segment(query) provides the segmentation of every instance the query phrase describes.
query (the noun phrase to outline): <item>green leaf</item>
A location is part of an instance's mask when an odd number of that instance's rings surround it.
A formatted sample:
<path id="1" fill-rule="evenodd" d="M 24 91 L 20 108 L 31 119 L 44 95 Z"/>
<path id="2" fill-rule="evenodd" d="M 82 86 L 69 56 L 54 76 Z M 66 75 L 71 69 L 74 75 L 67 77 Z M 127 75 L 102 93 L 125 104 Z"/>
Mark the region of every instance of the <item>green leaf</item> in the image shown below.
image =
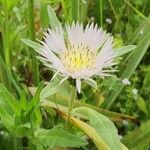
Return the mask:
<path id="1" fill-rule="evenodd" d="M 40 99 L 44 99 L 50 96 L 55 94 L 56 93 L 60 90 L 60 85 L 61 87 L 60 82 L 60 80 L 54 79 L 56 80 L 52 80 L 54 81 L 48 83 L 43 89 L 41 92 L 40 97 Z"/>
<path id="2" fill-rule="evenodd" d="M 79 147 L 87 144 L 87 142 L 79 137 L 80 136 L 73 135 L 67 132 L 61 128 L 54 128 L 49 130 L 43 129 L 39 129 L 33 134 L 35 134 L 35 138 L 34 143 L 38 143 L 39 145 L 39 143 L 45 147 L 53 148 L 58 147 Z"/>
<path id="3" fill-rule="evenodd" d="M 143 34 L 143 38 L 137 46 L 135 50 L 133 51 L 128 59 L 128 64 L 126 61 L 125 64 L 123 64 L 127 67 L 125 68 L 122 67 L 123 69 L 121 76 L 121 79 L 127 78 L 128 80 L 133 73 L 139 64 L 149 47 L 150 43 L 150 34 L 148 31 L 144 36 Z M 117 90 L 114 89 L 109 97 L 108 101 L 105 104 L 106 108 L 109 109 L 113 104 L 119 95 L 120 93 L 123 89 L 124 85 L 121 85 L 119 89 Z"/>
<path id="4" fill-rule="evenodd" d="M 75 21 L 80 21 L 80 12 L 79 14 L 80 6 L 80 0 L 71 0 L 72 12 L 72 19 Z"/>
<path id="5" fill-rule="evenodd" d="M 88 79 L 83 82 L 85 82 L 94 88 L 97 89 L 97 82 L 92 79 L 88 78 Z"/>
<path id="6" fill-rule="evenodd" d="M 53 29 L 56 29 L 57 26 L 58 28 L 61 24 L 58 19 L 54 11 L 51 6 L 48 6 L 47 8 L 49 20 L 50 27 Z"/>
<path id="7" fill-rule="evenodd" d="M 26 95 L 25 91 L 22 91 L 20 98 L 20 101 L 21 109 L 25 111 L 26 110 L 28 106 L 27 102 Z"/>
<path id="8" fill-rule="evenodd" d="M 40 100 L 40 94 L 43 88 L 44 84 L 44 82 L 41 82 L 38 86 L 38 87 L 34 96 L 31 102 L 32 102 L 32 103 L 35 107 L 39 104 Z"/>
<path id="9" fill-rule="evenodd" d="M 135 49 L 137 47 L 134 45 L 127 45 L 129 46 L 124 46 L 120 48 L 114 49 L 115 52 L 118 57 L 123 55 Z"/>
<path id="10" fill-rule="evenodd" d="M 95 128 L 95 129 L 100 136 L 101 136 L 111 149 L 112 150 L 121 150 L 121 143 L 118 137 L 117 129 L 116 128 L 112 121 L 111 122 L 108 118 L 101 114 L 95 111 L 94 110 L 87 107 L 78 107 L 80 108 L 76 108 L 73 110 L 73 114 L 79 113 L 79 114 L 83 115 L 90 121 L 90 125 Z"/>
<path id="11" fill-rule="evenodd" d="M 139 97 L 136 102 L 136 103 L 140 110 L 144 112 L 147 116 L 149 115 L 148 112 L 147 105 L 143 98 L 141 97 Z"/>
<path id="12" fill-rule="evenodd" d="M 19 101 L 16 100 L 13 95 L 9 93 L 5 87 L 1 84 L 0 85 L 0 107 L 4 109 L 9 115 L 12 115 L 16 113 L 19 117 L 20 113 Z"/>
<path id="13" fill-rule="evenodd" d="M 43 82 L 41 82 L 38 87 L 36 91 L 34 96 L 33 97 L 33 98 L 29 104 L 29 106 L 27 112 L 28 113 L 30 117 L 30 121 L 32 125 L 32 129 L 35 129 L 41 124 L 42 120 L 42 116 L 39 108 L 40 106 L 40 94 L 43 87 Z"/>
<path id="14" fill-rule="evenodd" d="M 37 52 L 39 53 L 43 47 L 42 45 L 38 43 L 28 39 L 21 39 L 22 42 L 33 49 Z"/>
<path id="15" fill-rule="evenodd" d="M 25 123 L 27 124 L 22 124 L 16 128 L 15 132 L 16 132 L 17 137 L 22 137 L 30 135 L 31 133 L 30 134 L 31 130 L 30 131 L 31 127 L 31 124 L 29 123 Z"/>
<path id="16" fill-rule="evenodd" d="M 13 95 L 10 94 L 5 87 L 1 84 L 0 85 L 0 118 L 1 118 L 4 125 L 11 133 L 14 133 L 15 123 L 15 118 L 20 116 L 20 113 L 21 109 L 20 111 L 19 101 L 16 100 Z"/>
<path id="17" fill-rule="evenodd" d="M 55 78 L 55 79 L 47 84 L 47 86 L 45 86 L 41 92 L 40 97 L 41 100 L 49 97 L 53 96 L 56 98 L 57 95 L 54 96 L 55 93 L 56 95 L 57 93 L 61 95 L 61 98 L 65 97 L 67 95 L 69 99 L 70 97 L 70 92 L 72 87 L 69 85 L 67 81 L 66 81 L 61 84 L 60 83 L 61 80 L 59 78 Z"/>
<path id="18" fill-rule="evenodd" d="M 130 150 L 149 150 L 150 146 L 149 144 L 150 140 L 150 120 L 148 120 L 148 121 L 142 124 L 141 125 L 139 128 L 137 128 L 125 136 L 121 141 L 126 145 L 127 145 Z"/>
<path id="19" fill-rule="evenodd" d="M 6 6 L 7 10 L 8 10 L 14 7 L 19 1 L 20 0 L 0 0 L 1 3 L 5 6 Z"/>

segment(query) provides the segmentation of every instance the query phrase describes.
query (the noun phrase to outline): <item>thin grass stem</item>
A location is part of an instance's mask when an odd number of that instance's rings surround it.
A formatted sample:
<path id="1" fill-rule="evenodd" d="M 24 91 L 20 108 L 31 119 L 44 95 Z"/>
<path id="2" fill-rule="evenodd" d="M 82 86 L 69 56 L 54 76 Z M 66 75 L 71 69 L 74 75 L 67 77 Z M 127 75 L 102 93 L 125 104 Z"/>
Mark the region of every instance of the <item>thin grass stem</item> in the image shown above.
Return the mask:
<path id="1" fill-rule="evenodd" d="M 99 11 L 100 10 L 99 14 L 100 18 L 100 26 L 103 26 L 103 0 L 99 0 L 99 9 L 100 7 Z"/>
<path id="2" fill-rule="evenodd" d="M 5 15 L 4 30 L 4 55 L 7 68 L 10 69 L 11 67 L 10 54 L 9 39 L 9 11 L 7 7 L 7 5 L 5 5 Z"/>
<path id="3" fill-rule="evenodd" d="M 73 0 L 71 1 L 72 7 L 72 19 L 75 21 L 80 21 L 80 11 L 79 13 L 80 0 Z"/>
<path id="4" fill-rule="evenodd" d="M 118 26 L 119 33 L 121 33 L 120 25 L 119 20 L 119 18 L 114 8 L 111 0 L 109 0 L 109 3 L 114 15 L 117 22 L 117 26 Z"/>
<path id="5" fill-rule="evenodd" d="M 150 24 L 150 20 L 144 15 L 139 11 L 130 3 L 126 0 L 125 1 L 137 14 L 146 21 Z"/>
<path id="6" fill-rule="evenodd" d="M 29 32 L 29 36 L 31 40 L 35 41 L 35 33 L 34 18 L 34 0 L 28 0 L 28 20 Z M 36 55 L 35 51 L 32 51 L 31 56 L 32 60 L 33 76 L 33 81 L 35 85 L 38 85 L 39 81 L 39 66 L 38 61 L 35 56 L 36 56 Z"/>
<path id="7" fill-rule="evenodd" d="M 73 89 L 71 95 L 71 97 L 69 103 L 68 112 L 68 116 L 66 122 L 66 128 L 68 131 L 70 127 L 69 123 L 69 121 L 71 114 L 72 109 L 73 110 L 75 102 L 76 94 L 76 90 Z"/>

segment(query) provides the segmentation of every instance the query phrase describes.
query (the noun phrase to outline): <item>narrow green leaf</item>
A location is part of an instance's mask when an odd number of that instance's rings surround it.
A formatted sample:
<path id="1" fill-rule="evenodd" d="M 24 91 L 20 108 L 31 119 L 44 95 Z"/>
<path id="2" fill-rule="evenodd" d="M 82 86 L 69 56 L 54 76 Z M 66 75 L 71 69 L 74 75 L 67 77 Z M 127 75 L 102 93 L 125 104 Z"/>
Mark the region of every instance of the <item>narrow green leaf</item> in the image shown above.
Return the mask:
<path id="1" fill-rule="evenodd" d="M 112 150 L 121 150 L 121 143 L 118 137 L 117 129 L 116 128 L 112 121 L 111 121 L 105 116 L 95 111 L 94 110 L 87 107 L 78 107 L 80 108 L 76 108 L 73 110 L 73 114 L 78 113 L 85 116 L 90 122 L 90 125 L 95 128 L 95 129 L 99 135 L 100 135 L 109 146 L 111 149 Z"/>
<path id="2" fill-rule="evenodd" d="M 58 28 L 61 24 L 58 19 L 54 11 L 51 6 L 48 6 L 47 8 L 49 20 L 50 27 L 53 29 L 56 29 L 57 26 Z"/>
<path id="3" fill-rule="evenodd" d="M 35 143 L 39 143 L 45 147 L 53 148 L 58 147 L 79 147 L 87 144 L 87 142 L 79 137 L 79 136 L 74 135 L 67 132 L 61 128 L 54 128 L 49 130 L 43 129 L 38 129 L 38 130 L 34 132 L 35 136 L 35 140 L 34 141 Z"/>
<path id="4" fill-rule="evenodd" d="M 26 95 L 25 91 L 22 91 L 20 99 L 21 108 L 22 110 L 26 110 L 28 106 L 27 103 Z"/>
<path id="5" fill-rule="evenodd" d="M 8 10 L 13 8 L 19 1 L 20 0 L 0 0 L 0 1 Z"/>
<path id="6" fill-rule="evenodd" d="M 80 0 L 71 0 L 72 8 L 72 19 L 75 21 L 80 21 L 80 17 L 79 19 L 80 15 L 79 11 L 80 5 Z"/>
<path id="7" fill-rule="evenodd" d="M 39 104 L 40 98 L 40 94 L 43 88 L 44 84 L 44 82 L 41 82 L 38 87 L 34 96 L 32 100 L 33 105 L 35 106 Z"/>
<path id="8" fill-rule="evenodd" d="M 53 81 L 49 82 L 47 86 L 45 86 L 41 92 L 40 97 L 41 100 L 47 98 L 54 99 L 51 97 L 55 97 L 53 98 L 55 99 L 59 93 L 61 95 L 61 99 L 62 98 L 67 96 L 69 100 L 71 93 L 72 92 L 70 92 L 72 88 L 67 81 L 66 81 L 61 84 L 60 83 L 61 80 L 59 78 L 55 78 Z M 54 95 L 55 94 L 57 95 Z"/>
<path id="9" fill-rule="evenodd" d="M 146 102 L 144 100 L 142 97 L 139 97 L 136 102 L 136 103 L 140 110 L 144 112 L 147 116 L 149 115 Z"/>
<path id="10" fill-rule="evenodd" d="M 41 6 L 40 4 L 40 10 L 41 22 L 42 28 L 48 28 L 49 22 L 48 14 L 47 9 L 47 2 L 43 1 L 40 1 Z"/>
<path id="11" fill-rule="evenodd" d="M 5 87 L 1 84 L 0 85 L 0 107 L 1 107 L 6 110 L 7 113 L 11 115 L 15 113 L 19 116 L 20 114 L 20 109 L 18 104 L 20 103 L 14 98 L 14 96 L 10 93 L 9 93 Z"/>
<path id="12" fill-rule="evenodd" d="M 124 46 L 120 48 L 114 49 L 115 52 L 118 57 L 123 55 L 135 49 L 137 47 L 134 45 L 127 45 L 129 46 Z"/>
<path id="13" fill-rule="evenodd" d="M 56 94 L 54 93 L 58 92 L 60 86 L 59 82 L 60 84 L 60 80 L 53 80 L 53 81 L 48 83 L 43 89 L 41 92 L 40 97 L 40 99 L 44 99 L 50 96 Z"/>
<path id="14" fill-rule="evenodd" d="M 149 150 L 150 146 L 149 144 L 150 138 L 150 120 L 146 121 L 144 124 L 143 122 L 139 128 L 137 128 L 131 132 L 130 132 L 124 137 L 123 138 L 121 141 L 126 145 L 127 145 L 130 150 Z"/>
<path id="15" fill-rule="evenodd" d="M 42 45 L 38 43 L 28 39 L 21 39 L 22 42 L 33 49 L 39 53 L 39 51 L 44 47 Z"/>
<path id="16" fill-rule="evenodd" d="M 140 41 L 140 42 L 137 46 L 135 50 L 133 51 L 131 56 L 129 57 L 128 62 L 126 65 L 127 66 L 123 71 L 121 77 L 122 79 L 126 78 L 130 78 L 130 77 L 133 73 L 139 64 L 146 52 L 147 51 L 150 44 L 150 34 L 148 33 L 147 32 L 145 36 L 144 34 L 142 41 Z M 112 105 L 116 99 L 118 97 L 124 86 L 125 85 L 121 85 L 119 89 L 120 90 L 116 90 L 112 91 L 111 95 L 110 95 L 108 100 L 107 103 L 105 103 L 107 109 L 109 109 Z"/>

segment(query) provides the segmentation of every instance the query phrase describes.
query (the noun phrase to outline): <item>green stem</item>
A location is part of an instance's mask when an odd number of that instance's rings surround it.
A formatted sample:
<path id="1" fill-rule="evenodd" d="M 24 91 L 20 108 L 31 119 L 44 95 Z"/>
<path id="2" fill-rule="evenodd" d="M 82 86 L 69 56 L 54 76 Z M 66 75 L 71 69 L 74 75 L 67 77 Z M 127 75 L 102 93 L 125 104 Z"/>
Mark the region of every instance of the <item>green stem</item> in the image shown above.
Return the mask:
<path id="1" fill-rule="evenodd" d="M 71 97 L 69 103 L 68 112 L 68 116 L 66 121 L 66 125 L 67 131 L 69 128 L 69 119 L 71 115 L 71 111 L 72 111 L 74 106 L 76 95 L 76 91 L 77 90 L 73 89 L 71 95 Z"/>
<path id="2" fill-rule="evenodd" d="M 42 28 L 48 28 L 49 24 L 48 12 L 47 11 L 47 6 L 46 2 L 42 1 L 40 2 L 41 6 L 40 11 L 40 17 L 41 15 L 40 19 L 41 17 L 41 22 Z"/>
<path id="3" fill-rule="evenodd" d="M 103 0 L 99 0 L 99 4 L 100 12 L 99 11 L 100 19 L 100 24 L 102 28 L 103 24 Z"/>
<path id="4" fill-rule="evenodd" d="M 10 60 L 10 54 L 9 39 L 9 10 L 7 9 L 7 5 L 5 5 L 5 16 L 4 31 L 4 36 L 3 34 L 4 38 L 4 49 L 5 61 L 8 69 L 12 68 L 11 67 Z"/>
<path id="5" fill-rule="evenodd" d="M 28 0 L 28 18 L 29 32 L 29 36 L 31 40 L 35 41 L 35 33 L 34 18 L 34 0 Z M 35 56 L 36 56 L 35 50 L 34 52 L 33 49 L 31 55 L 32 59 L 33 77 L 33 81 L 35 85 L 38 85 L 39 81 L 39 66 L 38 61 Z"/>
<path id="6" fill-rule="evenodd" d="M 13 137 L 13 142 L 14 150 L 17 150 L 17 142 L 16 137 Z"/>
<path id="7" fill-rule="evenodd" d="M 124 1 L 137 13 L 137 14 L 146 21 L 148 21 L 146 22 L 150 24 L 150 22 L 148 18 L 138 10 L 127 0 Z"/>
<path id="8" fill-rule="evenodd" d="M 121 34 L 120 23 L 119 22 L 119 18 L 114 8 L 111 0 L 109 0 L 109 3 L 115 17 L 117 24 L 120 35 Z"/>
<path id="9" fill-rule="evenodd" d="M 75 21 L 80 21 L 79 10 L 79 8 L 80 0 L 73 0 L 71 1 L 72 7 L 72 19 Z"/>
<path id="10" fill-rule="evenodd" d="M 29 138 L 29 150 L 36 150 L 36 146 L 34 145 L 33 144 L 30 140 Z"/>

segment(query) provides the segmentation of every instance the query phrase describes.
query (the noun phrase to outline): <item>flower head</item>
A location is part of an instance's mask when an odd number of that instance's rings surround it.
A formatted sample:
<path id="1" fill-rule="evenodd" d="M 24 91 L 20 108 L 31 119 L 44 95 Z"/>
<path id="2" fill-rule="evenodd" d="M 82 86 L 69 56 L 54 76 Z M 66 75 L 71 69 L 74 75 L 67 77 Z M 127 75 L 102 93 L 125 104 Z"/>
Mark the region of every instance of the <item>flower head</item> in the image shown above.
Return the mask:
<path id="1" fill-rule="evenodd" d="M 137 89 L 133 89 L 132 92 L 136 97 L 138 94 L 138 90 Z"/>
<path id="2" fill-rule="evenodd" d="M 130 79 L 124 78 L 122 81 L 123 84 L 126 85 L 130 85 L 132 83 L 128 80 Z"/>
<path id="3" fill-rule="evenodd" d="M 90 26 L 89 24 L 84 28 L 82 24 L 76 23 L 72 23 L 72 25 L 66 25 L 64 31 L 61 26 L 55 30 L 53 30 L 49 29 L 47 33 L 45 33 L 44 42 L 42 40 L 43 47 L 40 52 L 39 52 L 42 57 L 39 58 L 47 65 L 53 69 L 64 77 L 63 81 L 68 78 L 71 77 L 76 80 L 76 84 L 78 92 L 80 92 L 81 88 L 81 80 L 83 79 L 95 82 L 90 78 L 94 75 L 103 76 L 108 76 L 112 75 L 110 73 L 115 71 L 116 70 L 112 69 L 109 68 L 116 64 L 115 59 L 115 58 L 119 56 L 117 54 L 113 49 L 113 43 L 112 45 L 113 37 L 109 34 L 108 34 L 100 28 L 93 24 L 93 22 Z"/>

